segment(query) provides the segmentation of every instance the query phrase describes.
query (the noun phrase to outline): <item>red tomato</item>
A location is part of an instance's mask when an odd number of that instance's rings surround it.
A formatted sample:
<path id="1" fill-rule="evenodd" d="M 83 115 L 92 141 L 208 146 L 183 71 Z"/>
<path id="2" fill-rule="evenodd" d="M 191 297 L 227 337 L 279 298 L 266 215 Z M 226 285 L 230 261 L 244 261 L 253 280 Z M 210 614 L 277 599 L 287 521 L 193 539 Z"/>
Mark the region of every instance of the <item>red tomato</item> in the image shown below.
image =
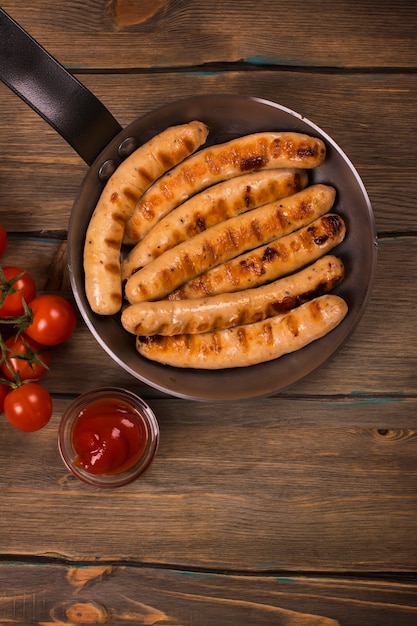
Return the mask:
<path id="1" fill-rule="evenodd" d="M 7 247 L 8 241 L 7 233 L 3 226 L 0 223 L 0 257 L 2 257 L 3 256 L 5 252 Z"/>
<path id="2" fill-rule="evenodd" d="M 60 296 L 50 294 L 46 294 L 36 297 L 30 304 L 33 315 L 32 323 L 25 330 L 25 334 L 41 344 L 48 346 L 56 345 L 61 343 L 71 336 L 76 326 L 76 314 L 70 303 L 65 299 Z"/>
<path id="3" fill-rule="evenodd" d="M 36 287 L 33 279 L 28 272 L 20 268 L 11 266 L 4 266 L 2 269 L 3 276 L 0 275 L 0 318 L 23 315 L 24 309 L 22 297 L 28 305 L 36 295 Z"/>
<path id="4" fill-rule="evenodd" d="M 17 388 L 10 391 L 7 395 L 4 402 L 4 414 L 8 421 L 17 429 L 27 432 L 32 432 L 40 429 L 48 423 L 52 415 L 53 406 L 51 397 L 48 391 L 40 384 L 35 382 L 30 382 L 24 384 Z"/>
<path id="5" fill-rule="evenodd" d="M 4 407 L 4 401 L 7 395 L 10 391 L 10 387 L 9 386 L 4 384 L 0 384 L 0 413 L 3 413 Z"/>
<path id="6" fill-rule="evenodd" d="M 5 341 L 7 360 L 4 360 L 0 368 L 2 375 L 7 379 L 12 381 L 16 380 L 17 375 L 20 381 L 31 380 L 39 380 L 48 372 L 50 363 L 50 355 L 49 350 L 32 339 L 22 334 L 18 336 L 14 335 Z M 13 352 L 26 358 L 14 357 Z"/>

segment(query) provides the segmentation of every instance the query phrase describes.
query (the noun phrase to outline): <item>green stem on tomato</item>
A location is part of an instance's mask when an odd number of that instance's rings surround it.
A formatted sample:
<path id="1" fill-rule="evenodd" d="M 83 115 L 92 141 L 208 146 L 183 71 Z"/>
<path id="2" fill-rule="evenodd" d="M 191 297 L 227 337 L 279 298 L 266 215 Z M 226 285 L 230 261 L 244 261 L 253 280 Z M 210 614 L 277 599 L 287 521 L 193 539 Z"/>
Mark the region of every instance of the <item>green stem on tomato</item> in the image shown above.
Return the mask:
<path id="1" fill-rule="evenodd" d="M 42 360 L 40 356 L 43 350 L 35 350 L 30 347 L 24 337 L 21 337 L 27 353 L 21 354 L 10 348 L 6 344 L 6 343 L 0 331 L 0 367 L 5 364 L 13 377 L 12 381 L 0 377 L 0 384 L 8 385 L 12 388 L 16 388 L 27 382 L 37 382 L 37 379 L 29 379 L 21 381 L 20 376 L 20 372 L 15 372 L 10 362 L 10 358 L 25 360 L 31 365 L 37 363 L 46 369 L 50 367 Z M 32 310 L 22 296 L 22 302 L 24 310 L 23 315 L 10 317 L 1 319 L 0 323 L 11 324 L 16 328 L 15 336 L 17 339 L 32 322 L 33 317 Z M 5 278 L 2 270 L 0 267 L 0 279 L 4 285 Z"/>
<path id="2" fill-rule="evenodd" d="M 13 294 L 18 293 L 18 289 L 14 288 L 14 283 L 18 281 L 25 274 L 25 270 L 8 280 L 5 275 L 2 268 L 0 266 L 0 289 L 1 293 L 0 300 L 0 307 L 3 305 L 7 296 Z"/>
<path id="3" fill-rule="evenodd" d="M 1 351 L 0 362 L 0 366 L 6 364 L 11 373 L 13 371 L 10 363 L 9 356 L 9 350 L 5 343 L 3 337 L 0 332 L 0 347 Z M 13 381 L 4 378 L 0 378 L 0 384 L 8 385 L 12 388 L 15 388 L 21 385 L 20 376 L 20 372 L 16 373 L 13 373 Z"/>
<path id="4" fill-rule="evenodd" d="M 32 323 L 33 317 L 32 309 L 30 307 L 26 302 L 22 295 L 22 303 L 24 310 L 23 315 L 6 317 L 0 319 L 0 324 L 14 325 L 16 329 L 16 335 L 18 336 Z"/>

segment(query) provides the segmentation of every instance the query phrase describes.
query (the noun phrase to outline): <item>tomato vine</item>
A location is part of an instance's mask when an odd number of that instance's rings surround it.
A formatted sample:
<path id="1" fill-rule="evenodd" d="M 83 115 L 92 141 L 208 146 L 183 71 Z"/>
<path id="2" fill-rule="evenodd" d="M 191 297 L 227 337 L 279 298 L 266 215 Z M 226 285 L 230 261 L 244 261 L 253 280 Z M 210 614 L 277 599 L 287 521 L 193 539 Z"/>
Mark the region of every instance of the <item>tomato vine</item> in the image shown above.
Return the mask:
<path id="1" fill-rule="evenodd" d="M 38 430 L 47 424 L 52 416 L 53 409 L 51 394 L 39 381 L 48 373 L 50 364 L 50 347 L 66 341 L 72 334 L 76 326 L 76 314 L 71 304 L 63 297 L 53 294 L 37 295 L 34 279 L 25 269 L 12 266 L 1 266 L 0 271 L 0 411 L 15 428 L 27 432 L 32 432 Z M 7 240 L 2 242 L 0 231 L 0 257 L 6 248 Z"/>

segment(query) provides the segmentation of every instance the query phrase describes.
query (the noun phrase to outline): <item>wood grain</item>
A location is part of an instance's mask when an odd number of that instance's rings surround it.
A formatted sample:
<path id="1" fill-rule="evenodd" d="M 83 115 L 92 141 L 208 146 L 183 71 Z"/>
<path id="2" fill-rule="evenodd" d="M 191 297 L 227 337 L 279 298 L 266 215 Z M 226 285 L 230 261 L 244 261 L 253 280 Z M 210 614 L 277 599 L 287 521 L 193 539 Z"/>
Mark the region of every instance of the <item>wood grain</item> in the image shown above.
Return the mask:
<path id="1" fill-rule="evenodd" d="M 50 423 L 38 433 L 24 434 L 0 417 L 0 623 L 23 626 L 91 623 L 190 626 L 317 626 L 412 626 L 417 618 L 417 468 L 417 357 L 415 324 L 417 232 L 417 155 L 411 127 L 417 115 L 416 50 L 417 4 L 411 0 L 386 3 L 374 0 L 251 1 L 166 0 L 135 2 L 128 0 L 64 0 L 60 2 L 3 0 L 2 5 L 104 103 L 123 126 L 165 103 L 197 94 L 245 94 L 277 102 L 311 119 L 341 146 L 360 174 L 371 200 L 379 236 L 378 270 L 367 309 L 355 333 L 333 359 L 304 380 L 276 397 L 233 403 L 192 402 L 166 396 L 125 373 L 101 348 L 80 318 L 73 338 L 52 350 L 51 370 L 43 381 L 53 395 L 54 413 Z M 88 167 L 65 141 L 5 86 L 0 84 L 0 222 L 9 231 L 9 247 L 1 263 L 28 266 L 40 291 L 53 291 L 72 299 L 67 266 L 66 241 L 71 208 Z M 86 486 L 71 476 L 60 459 L 56 440 L 59 421 L 70 401 L 85 389 L 110 384 L 130 388 L 145 397 L 155 411 L 161 427 L 161 446 L 152 468 L 137 482 L 111 493 Z"/>
<path id="2" fill-rule="evenodd" d="M 225 623 L 243 626 L 331 626 L 356 626 L 365 622 L 369 626 L 378 626 L 382 623 L 396 624 L 400 614 L 401 626 L 414 626 L 417 608 L 412 585 L 387 581 L 324 577 L 294 576 L 261 578 L 256 576 L 210 574 L 128 566 L 94 566 L 86 567 L 51 565 L 47 566 L 24 564 L 13 566 L 6 564 L 0 567 L 0 578 L 5 579 L 0 605 L 0 617 L 10 623 L 38 625 L 70 624 L 93 623 L 116 625 L 125 623 L 144 624 L 163 624 L 167 626 L 217 626 Z M 402 608 L 399 614 L 393 606 L 394 602 Z"/>
<path id="3" fill-rule="evenodd" d="M 417 19 L 417 9 L 413 0 L 397 0 L 396 4 L 382 3 L 377 0 L 346 0 L 336 3 L 331 0 L 313 0 L 307 8 L 303 0 L 284 2 L 241 0 L 237 3 L 225 3 L 220 0 L 211 0 L 209 10 L 205 0 L 173 0 L 163 3 L 93 0 L 82 3 L 72 0 L 52 4 L 46 0 L 34 0 L 28 7 L 14 0 L 4 0 L 2 6 L 53 54 L 64 64 L 73 68 L 144 68 L 194 66 L 205 63 L 246 61 L 255 65 L 270 65 L 353 68 L 373 67 L 402 68 L 415 67 L 415 27 Z"/>
<path id="4" fill-rule="evenodd" d="M 79 77 L 108 107 L 123 125 L 158 107 L 161 103 L 192 96 L 196 91 L 201 94 L 220 93 L 241 93 L 275 101 L 301 113 L 316 123 L 340 145 L 357 169 L 367 189 L 374 209 L 378 231 L 417 230 L 416 216 L 413 199 L 417 193 L 416 182 L 417 155 L 410 141 L 409 120 L 417 115 L 417 89 L 415 79 L 411 76 L 372 76 L 314 76 L 273 72 L 258 73 L 249 81 L 246 73 L 199 75 L 186 74 L 139 78 L 126 75 L 121 82 L 116 76 Z M 0 184 L 2 191 L 2 209 L 6 228 L 19 231 L 67 230 L 71 208 L 88 168 L 68 145 L 41 119 L 5 87 L 1 85 L 0 114 L 8 131 L 0 136 Z"/>
<path id="5" fill-rule="evenodd" d="M 413 237 L 405 237 L 385 238 L 379 242 L 378 264 L 376 277 L 369 304 L 356 331 L 339 353 L 328 363 L 286 392 L 289 396 L 308 395 L 324 396 L 333 395 L 365 395 L 400 396 L 414 395 L 416 387 L 417 355 L 414 342 L 409 339 L 414 336 L 415 322 L 412 303 L 417 299 L 417 288 L 414 259 L 417 254 L 417 240 Z M 80 317 L 74 339 L 52 350 L 53 365 L 44 382 L 53 393 L 76 393 L 90 388 L 92 383 L 96 385 L 113 383 L 136 390 L 148 397 L 157 394 L 153 389 L 137 381 L 115 364 L 98 344 Z M 38 289 L 60 291 L 71 299 L 65 253 L 65 244 L 49 239 L 12 237 L 12 244 L 3 260 L 9 264 L 18 264 L 25 258 L 29 267 L 33 268 L 33 273 Z M 66 364 L 65 368 L 58 367 L 61 362 Z"/>
<path id="6" fill-rule="evenodd" d="M 59 457 L 56 440 L 59 419 L 69 401 L 55 398 L 53 421 L 44 429 L 29 436 L 1 423 L 2 450 L 0 552 L 5 555 L 28 555 L 71 560 L 156 564 L 184 569 L 225 570 L 255 572 L 283 571 L 304 572 L 414 572 L 417 564 L 417 551 L 414 543 L 406 540 L 417 533 L 417 472 L 414 461 L 417 443 L 416 400 L 368 400 L 360 398 L 327 398 L 265 400 L 228 404 L 198 403 L 169 399 L 150 400 L 161 427 L 161 443 L 156 461 L 142 479 L 112 494 L 86 486 L 69 474 Z M 398 475 L 407 475 L 407 481 L 398 481 Z M 28 483 L 28 461 L 31 479 Z"/>

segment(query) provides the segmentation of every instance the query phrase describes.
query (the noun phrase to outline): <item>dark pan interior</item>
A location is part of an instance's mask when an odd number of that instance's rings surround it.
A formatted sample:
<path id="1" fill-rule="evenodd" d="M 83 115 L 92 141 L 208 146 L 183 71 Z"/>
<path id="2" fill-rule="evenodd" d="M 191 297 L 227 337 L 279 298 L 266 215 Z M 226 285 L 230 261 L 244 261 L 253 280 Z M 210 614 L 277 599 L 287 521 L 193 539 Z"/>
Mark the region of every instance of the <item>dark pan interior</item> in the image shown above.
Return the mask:
<path id="1" fill-rule="evenodd" d="M 366 307 L 376 268 L 377 246 L 374 218 L 367 193 L 354 167 L 340 148 L 320 129 L 311 122 L 282 106 L 255 98 L 230 95 L 214 95 L 197 97 L 170 103 L 138 119 L 123 130 L 108 146 L 90 168 L 81 187 L 73 208 L 69 224 L 68 247 L 70 275 L 74 294 L 84 320 L 99 343 L 118 364 L 132 375 L 157 389 L 175 396 L 198 400 L 233 400 L 272 395 L 289 387 L 314 371 L 334 355 L 344 344 L 356 327 Z M 103 163 L 109 159 L 119 164 L 118 147 L 125 138 L 134 137 L 140 145 L 168 126 L 183 123 L 195 119 L 204 121 L 211 129 L 206 145 L 224 142 L 239 136 L 255 132 L 288 130 L 307 133 L 321 138 L 327 145 L 327 157 L 324 164 L 310 173 L 310 183 L 322 182 L 333 185 L 338 192 L 334 208 L 347 223 L 347 238 L 334 252 L 343 259 L 346 269 L 346 278 L 335 291 L 347 301 L 350 310 L 344 321 L 328 335 L 299 351 L 269 362 L 245 368 L 211 371 L 174 368 L 150 362 L 136 352 L 134 337 L 123 330 L 118 316 L 104 317 L 94 314 L 89 307 L 84 291 L 83 251 L 86 228 L 104 184 L 100 179 L 98 173 Z"/>

